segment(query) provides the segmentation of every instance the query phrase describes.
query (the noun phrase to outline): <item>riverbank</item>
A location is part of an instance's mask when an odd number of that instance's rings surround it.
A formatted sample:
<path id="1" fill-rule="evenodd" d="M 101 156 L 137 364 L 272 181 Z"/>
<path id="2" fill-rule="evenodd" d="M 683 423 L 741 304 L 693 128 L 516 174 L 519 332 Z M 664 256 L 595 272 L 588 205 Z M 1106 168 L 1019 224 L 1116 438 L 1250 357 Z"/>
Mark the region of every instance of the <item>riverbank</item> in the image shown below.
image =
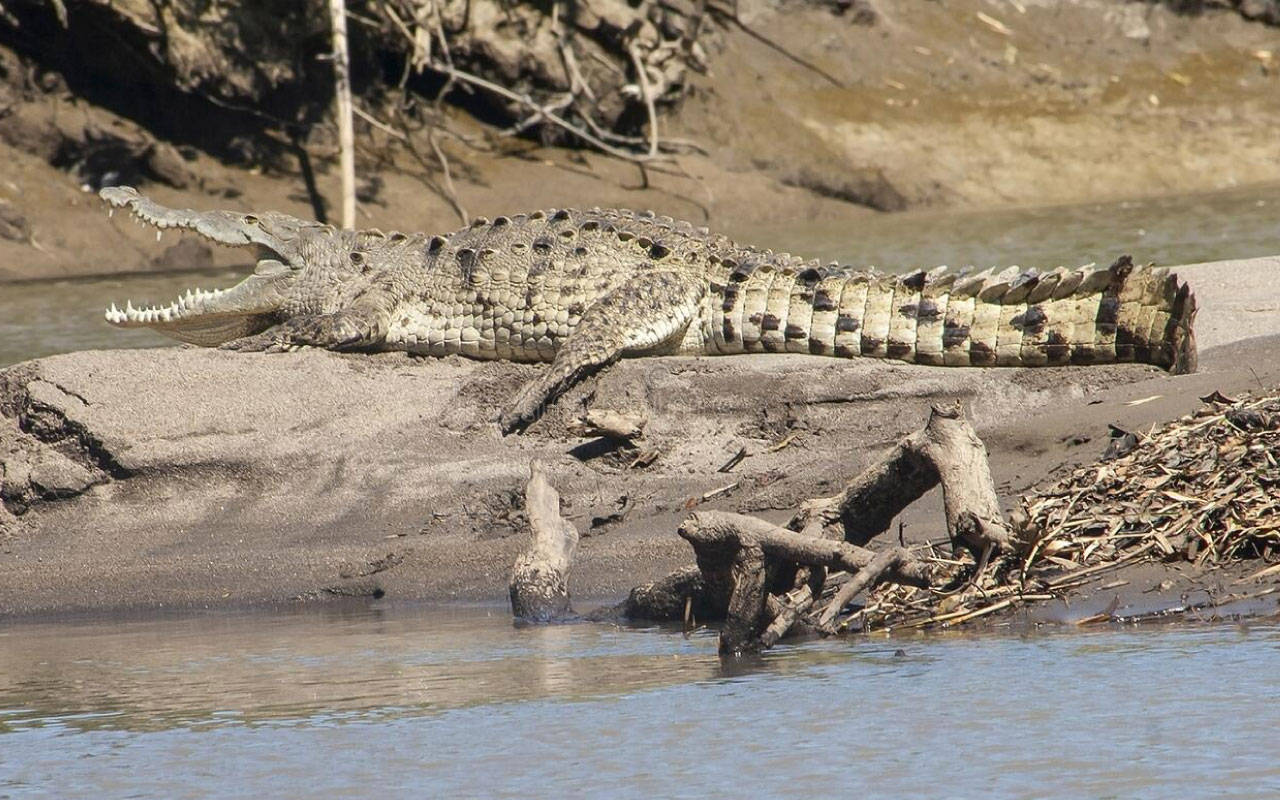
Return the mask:
<path id="1" fill-rule="evenodd" d="M 541 207 L 618 206 L 647 208 L 712 226 L 746 242 L 760 229 L 800 219 L 853 229 L 877 209 L 986 208 L 1202 192 L 1280 179 L 1280 141 L 1270 134 L 1280 122 L 1280 74 L 1272 29 L 1223 9 L 1182 16 L 1162 6 L 1106 0 L 1043 5 L 916 1 L 877 5 L 872 25 L 836 13 L 842 5 L 739 3 L 740 19 L 752 31 L 768 31 L 773 48 L 736 26 L 724 31 L 708 75 L 693 75 L 680 109 L 661 118 L 662 135 L 698 141 L 708 154 L 687 153 L 657 170 L 607 157 L 508 137 L 454 109 L 448 124 L 483 148 L 441 138 L 461 204 L 469 214 L 495 215 Z M 165 204 L 200 208 L 275 209 L 314 219 L 337 205 L 336 154 L 326 130 L 268 163 L 233 165 L 187 142 L 166 139 L 110 106 L 95 104 L 55 71 L 0 47 L 0 154 L 12 167 L 0 185 L 0 281 L 133 271 L 226 266 L 237 254 L 184 240 L 157 251 L 149 233 L 106 217 L 88 186 L 129 178 Z M 386 131 L 362 121 L 359 128 L 360 226 L 410 230 L 451 230 L 461 225 L 457 210 L 434 189 L 443 179 L 438 167 L 415 159 Z"/>
<path id="2" fill-rule="evenodd" d="M 1006 500 L 1074 464 L 1095 460 L 1106 446 L 1108 423 L 1134 431 L 1193 412 L 1215 390 L 1227 395 L 1280 385 L 1280 317 L 1270 297 L 1280 258 L 1181 267 L 1200 300 L 1200 372 L 1176 377 L 1139 364 L 1067 369 L 941 369 L 872 361 L 776 355 L 715 359 L 655 358 L 625 361 L 562 399 L 526 436 L 500 438 L 491 420 L 497 403 L 539 370 L 537 366 L 306 351 L 281 355 L 238 354 L 185 348 L 74 353 L 21 364 L 0 372 L 5 505 L 24 514 L 5 518 L 0 548 L 0 614 L 11 617 L 78 611 L 288 605 L 351 595 L 407 602 L 494 601 L 504 597 L 508 572 L 526 537 L 519 496 L 531 458 L 542 459 L 582 535 L 573 588 L 578 596 L 615 596 L 691 560 L 674 529 L 691 508 L 739 511 L 776 519 L 802 499 L 830 493 L 888 444 L 921 425 L 932 402 L 961 398 L 987 445 L 999 494 Z M 562 431 L 591 390 L 593 407 L 644 408 L 651 418 L 644 442 L 659 453 L 651 466 L 635 470 Z M 1135 601 L 1177 597 L 1189 587 L 1228 586 L 1230 570 L 1203 572 L 1178 567 L 1130 576 Z M 931 497 L 903 517 L 908 542 L 933 538 L 943 531 L 939 500 Z M 748 457 L 729 471 L 720 470 L 743 447 Z"/>

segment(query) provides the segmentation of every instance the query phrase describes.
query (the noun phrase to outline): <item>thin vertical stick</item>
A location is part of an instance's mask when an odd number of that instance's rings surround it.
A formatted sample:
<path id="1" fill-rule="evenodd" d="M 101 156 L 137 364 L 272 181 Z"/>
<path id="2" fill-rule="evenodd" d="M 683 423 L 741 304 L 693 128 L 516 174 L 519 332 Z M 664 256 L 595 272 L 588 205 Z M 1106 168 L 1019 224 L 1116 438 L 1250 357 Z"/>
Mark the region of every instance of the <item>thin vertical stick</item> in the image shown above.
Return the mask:
<path id="1" fill-rule="evenodd" d="M 353 121 L 349 66 L 345 0 L 329 0 L 333 45 L 333 60 L 339 131 L 340 161 L 342 188 L 342 227 L 349 229 L 355 228 L 355 174 Z"/>
<path id="2" fill-rule="evenodd" d="M 659 155 L 659 140 L 658 119 L 656 113 L 654 96 L 645 70 L 645 66 L 634 43 L 628 46 L 628 52 L 637 74 L 637 79 L 641 94 L 646 106 L 649 123 L 649 145 L 648 158 L 653 159 Z"/>

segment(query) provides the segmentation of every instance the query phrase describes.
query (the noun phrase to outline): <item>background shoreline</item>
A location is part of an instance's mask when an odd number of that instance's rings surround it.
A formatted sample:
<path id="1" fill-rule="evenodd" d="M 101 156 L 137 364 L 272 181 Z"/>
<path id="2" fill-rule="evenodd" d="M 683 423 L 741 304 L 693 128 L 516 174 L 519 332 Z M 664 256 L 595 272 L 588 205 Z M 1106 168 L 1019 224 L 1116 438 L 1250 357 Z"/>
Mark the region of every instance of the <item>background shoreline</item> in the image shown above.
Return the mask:
<path id="1" fill-rule="evenodd" d="M 716 32 L 707 74 L 687 73 L 679 101 L 659 107 L 662 135 L 696 142 L 707 154 L 685 149 L 668 164 L 649 169 L 592 151 L 510 136 L 459 106 L 445 104 L 438 124 L 456 133 L 438 143 L 452 169 L 456 201 L 470 214 L 496 215 L 548 207 L 609 206 L 652 208 L 750 242 L 754 230 L 794 219 L 850 225 L 884 211 L 990 209 L 1169 196 L 1280 182 L 1280 79 L 1275 28 L 1223 8 L 1179 15 L 1163 5 L 1106 0 L 1009 6 L 1003 15 L 981 0 L 876 4 L 871 18 L 838 15 L 821 3 L 740 3 L 739 14 L 752 30 L 767 30 L 782 50 L 807 57 L 827 78 L 731 25 Z M 336 152 L 328 123 L 317 119 L 293 145 L 265 121 L 257 134 L 218 133 L 216 118 L 175 115 L 162 133 L 130 102 L 83 88 L 89 78 L 38 39 L 43 29 L 28 19 L 26 28 L 0 31 L 0 155 L 12 168 L 0 185 L 0 281 L 227 265 L 232 255 L 191 241 L 156 250 L 149 234 L 108 220 L 91 190 L 105 183 L 136 183 L 165 204 L 198 208 L 271 209 L 319 219 L 337 205 Z M 362 120 L 358 126 L 359 226 L 442 232 L 463 226 L 456 208 L 442 193 L 440 168 L 412 157 L 404 140 Z M 115 34 L 120 47 L 149 23 L 131 16 L 96 16 L 75 0 L 67 3 L 71 24 Z M 180 98 L 200 96 L 154 71 L 118 74 L 106 87 Z M 189 34 L 217 54 L 220 39 L 197 25 Z"/>

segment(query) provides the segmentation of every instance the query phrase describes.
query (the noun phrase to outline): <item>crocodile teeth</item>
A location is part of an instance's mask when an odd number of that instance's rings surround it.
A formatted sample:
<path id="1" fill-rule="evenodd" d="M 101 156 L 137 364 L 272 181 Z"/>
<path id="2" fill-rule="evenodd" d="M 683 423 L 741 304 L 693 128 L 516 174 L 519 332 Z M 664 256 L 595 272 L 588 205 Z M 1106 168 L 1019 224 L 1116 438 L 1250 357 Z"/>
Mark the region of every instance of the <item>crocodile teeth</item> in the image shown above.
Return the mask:
<path id="1" fill-rule="evenodd" d="M 205 290 L 198 288 L 189 288 L 174 301 L 165 306 L 153 305 L 134 307 L 131 300 L 127 300 L 123 311 L 114 302 L 105 312 L 105 317 L 109 322 L 118 323 L 132 322 L 146 324 L 162 322 L 171 322 L 185 317 L 194 312 L 208 302 L 223 294 L 223 290 Z"/>

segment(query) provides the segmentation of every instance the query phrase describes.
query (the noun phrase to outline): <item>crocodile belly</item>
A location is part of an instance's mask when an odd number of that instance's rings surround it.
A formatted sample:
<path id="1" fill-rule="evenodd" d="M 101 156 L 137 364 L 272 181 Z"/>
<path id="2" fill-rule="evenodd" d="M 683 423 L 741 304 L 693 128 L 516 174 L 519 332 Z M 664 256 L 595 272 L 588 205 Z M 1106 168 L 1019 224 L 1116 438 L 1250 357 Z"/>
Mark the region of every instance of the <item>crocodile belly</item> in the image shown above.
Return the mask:
<path id="1" fill-rule="evenodd" d="M 385 338 L 386 349 L 440 357 L 457 354 L 472 358 L 492 360 L 537 361 L 547 360 L 543 352 L 554 352 L 555 342 L 547 337 L 545 330 L 539 330 L 511 312 L 456 304 L 449 308 L 423 303 L 403 306 L 391 319 Z"/>

